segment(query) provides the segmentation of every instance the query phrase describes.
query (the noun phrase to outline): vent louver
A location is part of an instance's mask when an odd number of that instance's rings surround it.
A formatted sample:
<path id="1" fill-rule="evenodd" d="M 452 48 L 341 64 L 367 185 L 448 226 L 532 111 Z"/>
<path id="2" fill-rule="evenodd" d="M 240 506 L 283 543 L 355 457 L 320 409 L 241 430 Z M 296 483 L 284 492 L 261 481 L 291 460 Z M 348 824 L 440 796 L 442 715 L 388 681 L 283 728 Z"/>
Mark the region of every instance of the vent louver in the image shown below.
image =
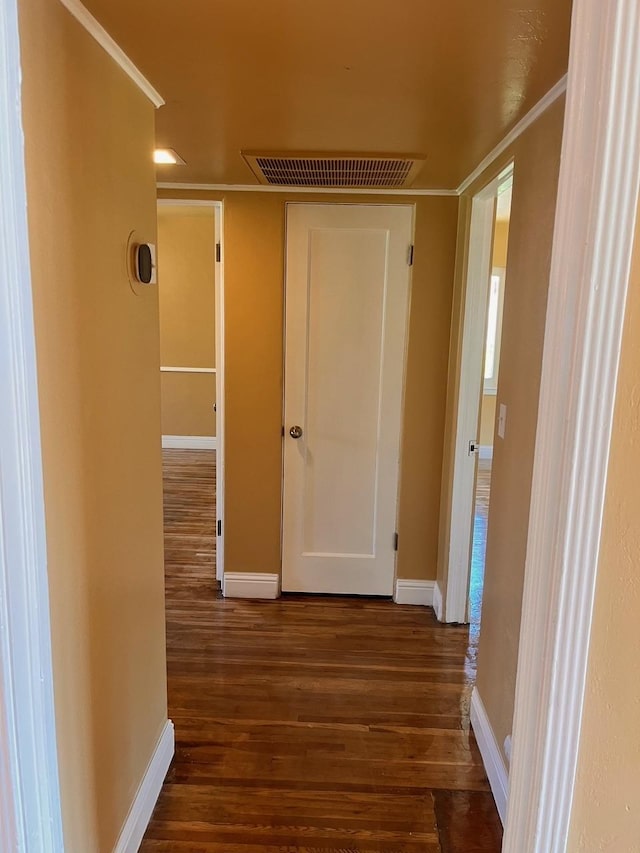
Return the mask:
<path id="1" fill-rule="evenodd" d="M 242 152 L 244 159 L 262 184 L 287 187 L 332 188 L 401 188 L 410 186 L 424 162 L 424 158 L 408 155 L 402 156 L 315 154 L 286 154 Z"/>

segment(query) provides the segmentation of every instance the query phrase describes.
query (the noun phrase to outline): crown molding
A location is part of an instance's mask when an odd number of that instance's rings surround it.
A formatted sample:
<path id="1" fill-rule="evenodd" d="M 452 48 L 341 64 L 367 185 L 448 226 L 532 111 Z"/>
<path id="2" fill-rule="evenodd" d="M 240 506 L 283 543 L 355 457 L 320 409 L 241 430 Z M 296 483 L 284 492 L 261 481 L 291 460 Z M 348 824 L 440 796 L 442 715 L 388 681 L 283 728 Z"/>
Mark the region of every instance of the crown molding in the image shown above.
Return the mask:
<path id="1" fill-rule="evenodd" d="M 460 185 L 456 191 L 456 195 L 462 195 L 500 155 L 504 153 L 552 104 L 566 92 L 567 86 L 567 75 L 565 74 L 543 97 L 506 135 L 502 140 L 480 163 Z"/>
<path id="2" fill-rule="evenodd" d="M 362 195 L 411 196 L 458 196 L 457 189 L 384 189 L 376 188 L 372 189 L 358 188 L 313 188 L 264 185 L 226 184 L 175 182 L 157 182 L 157 189 L 174 191 L 181 190 L 200 192 L 261 192 L 287 194 Z"/>
<path id="3" fill-rule="evenodd" d="M 165 102 L 162 97 L 104 28 L 79 0 L 59 0 L 62 4 L 83 27 L 121 68 L 153 104 L 157 108 L 161 107 Z"/>

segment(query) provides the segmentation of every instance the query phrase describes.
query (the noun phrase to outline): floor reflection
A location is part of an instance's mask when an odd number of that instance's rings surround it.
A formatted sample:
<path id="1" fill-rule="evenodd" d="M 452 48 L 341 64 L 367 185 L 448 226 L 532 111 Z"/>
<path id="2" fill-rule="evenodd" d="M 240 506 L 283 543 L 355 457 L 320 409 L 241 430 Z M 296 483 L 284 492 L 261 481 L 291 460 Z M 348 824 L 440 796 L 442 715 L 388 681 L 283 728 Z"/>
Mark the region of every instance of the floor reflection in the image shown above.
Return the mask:
<path id="1" fill-rule="evenodd" d="M 471 638 L 477 640 L 480 625 L 482 604 L 489 504 L 491 475 L 491 460 L 479 460 L 478 467 L 475 502 L 474 525 L 470 579 L 469 604 L 470 630 Z"/>

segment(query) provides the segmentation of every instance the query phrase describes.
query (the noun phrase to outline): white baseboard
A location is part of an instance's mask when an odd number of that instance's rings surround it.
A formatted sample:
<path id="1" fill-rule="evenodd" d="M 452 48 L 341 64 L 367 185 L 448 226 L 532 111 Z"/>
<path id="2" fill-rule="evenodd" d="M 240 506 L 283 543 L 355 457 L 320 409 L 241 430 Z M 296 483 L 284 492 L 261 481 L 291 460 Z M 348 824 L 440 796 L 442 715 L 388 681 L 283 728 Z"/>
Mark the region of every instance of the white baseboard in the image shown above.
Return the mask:
<path id="1" fill-rule="evenodd" d="M 172 720 L 167 720 L 141 782 L 114 849 L 114 853 L 137 853 L 150 820 L 168 770 L 174 754 L 174 726 Z"/>
<path id="2" fill-rule="evenodd" d="M 433 596 L 433 606 L 436 617 L 438 621 L 443 622 L 443 600 L 442 591 L 437 580 L 434 585 Z"/>
<path id="3" fill-rule="evenodd" d="M 476 687 L 474 687 L 472 695 L 470 713 L 471 722 L 489 781 L 498 812 L 503 824 L 505 823 L 508 794 L 508 771 L 484 706 Z"/>
<path id="4" fill-rule="evenodd" d="M 480 445 L 479 448 L 479 460 L 492 460 L 493 456 L 493 445 L 486 446 Z"/>
<path id="5" fill-rule="evenodd" d="M 170 435 L 162 435 L 162 445 L 163 449 L 211 449 L 215 450 L 217 446 L 217 440 L 215 436 L 192 436 Z"/>
<path id="6" fill-rule="evenodd" d="M 252 573 L 224 572 L 222 589 L 224 597 L 237 598 L 268 599 L 277 599 L 280 594 L 280 578 L 279 574 L 263 573 Z"/>
<path id="7" fill-rule="evenodd" d="M 433 596 L 435 581 L 430 581 L 406 579 L 397 579 L 396 582 L 394 599 L 395 603 L 400 604 L 431 606 L 433 605 Z"/>

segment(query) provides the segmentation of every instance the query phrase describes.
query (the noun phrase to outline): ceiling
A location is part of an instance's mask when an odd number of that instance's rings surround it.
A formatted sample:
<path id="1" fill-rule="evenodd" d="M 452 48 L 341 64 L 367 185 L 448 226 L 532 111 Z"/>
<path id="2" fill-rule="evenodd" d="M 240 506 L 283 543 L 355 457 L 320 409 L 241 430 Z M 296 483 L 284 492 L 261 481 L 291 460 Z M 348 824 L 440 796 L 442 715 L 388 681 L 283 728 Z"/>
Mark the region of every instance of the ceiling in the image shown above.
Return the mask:
<path id="1" fill-rule="evenodd" d="M 317 0 L 83 0 L 88 8 L 167 101 L 157 114 L 157 146 L 174 148 L 186 161 L 186 166 L 157 166 L 159 181 L 258 184 L 240 155 L 240 150 L 405 154 L 423 154 L 428 159 L 413 186 L 424 188 L 455 188 L 510 129 L 566 73 L 572 0 Z"/>

